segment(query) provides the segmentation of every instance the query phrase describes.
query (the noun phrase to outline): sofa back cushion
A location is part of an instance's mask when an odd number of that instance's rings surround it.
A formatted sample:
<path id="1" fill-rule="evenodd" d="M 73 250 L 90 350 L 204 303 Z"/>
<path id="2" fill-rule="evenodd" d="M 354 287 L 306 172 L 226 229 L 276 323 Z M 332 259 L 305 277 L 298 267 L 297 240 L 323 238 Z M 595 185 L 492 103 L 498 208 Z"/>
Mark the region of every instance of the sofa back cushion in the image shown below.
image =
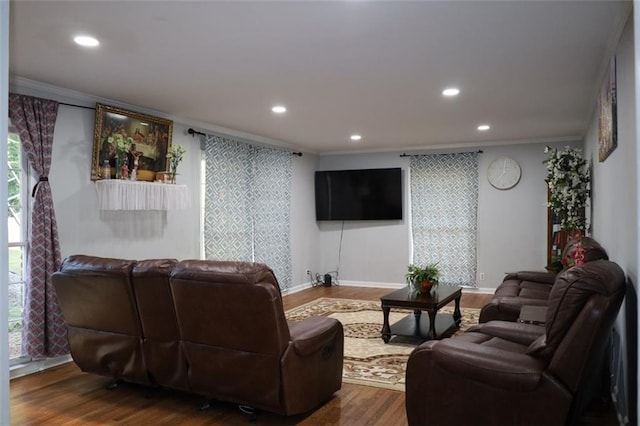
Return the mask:
<path id="1" fill-rule="evenodd" d="M 192 342 L 280 356 L 288 344 L 289 332 L 285 317 L 279 288 L 272 270 L 267 265 L 255 263 L 189 260 L 178 263 L 171 277 L 171 284 L 179 327 L 182 338 Z"/>
<path id="2" fill-rule="evenodd" d="M 280 359 L 290 340 L 289 329 L 285 318 L 280 291 L 272 270 L 264 264 L 240 262 L 228 262 L 189 260 L 179 262 L 171 275 L 171 284 L 179 330 L 189 365 L 189 383 L 193 391 L 242 403 L 249 396 L 255 406 L 266 408 L 280 406 Z"/>
<path id="3" fill-rule="evenodd" d="M 528 353 L 549 360 L 549 370 L 574 392 L 578 389 L 580 384 L 601 361 L 607 341 L 626 291 L 625 274 L 616 263 L 605 260 L 596 260 L 561 272 L 557 277 L 550 295 L 545 328 L 546 333 L 529 347 Z"/>
<path id="4" fill-rule="evenodd" d="M 143 351 L 150 378 L 153 384 L 188 390 L 186 359 L 180 345 L 180 340 L 169 281 L 173 269 L 178 261 L 173 259 L 154 259 L 138 261 L 132 271 L 132 283 L 135 294 L 144 337 L 143 342 Z"/>
<path id="5" fill-rule="evenodd" d="M 177 340 L 179 338 L 169 280 L 172 270 L 178 262 L 173 259 L 138 260 L 132 271 L 132 280 L 145 338 L 155 339 L 161 341 Z"/>
<path id="6" fill-rule="evenodd" d="M 94 257 L 81 255 L 75 255 L 67 258 L 63 263 L 59 272 L 53 273 L 53 283 L 61 309 L 68 327 L 68 337 L 72 356 L 77 365 L 84 371 L 142 383 L 148 383 L 142 351 L 142 330 L 130 278 L 135 261 Z"/>

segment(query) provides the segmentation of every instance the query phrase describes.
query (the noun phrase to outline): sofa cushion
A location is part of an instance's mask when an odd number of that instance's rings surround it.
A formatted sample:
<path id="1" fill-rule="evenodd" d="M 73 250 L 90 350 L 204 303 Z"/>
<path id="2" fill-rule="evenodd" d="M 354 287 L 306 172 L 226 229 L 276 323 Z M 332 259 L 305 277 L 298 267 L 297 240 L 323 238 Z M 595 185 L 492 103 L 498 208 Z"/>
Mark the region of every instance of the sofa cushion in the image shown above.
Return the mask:
<path id="1" fill-rule="evenodd" d="M 479 320 L 482 323 L 495 320 L 517 321 L 519 317 L 521 306 L 528 305 L 544 306 L 548 304 L 548 300 L 557 275 L 549 272 L 531 271 L 520 271 L 507 274 L 502 282 L 497 288 L 491 301 L 481 309 Z M 581 237 L 570 240 L 565 246 L 563 253 L 563 259 L 567 259 L 568 256 L 573 257 L 578 247 L 578 241 L 584 251 L 584 262 L 590 262 L 600 259 L 608 259 L 607 253 L 599 243 L 590 237 Z"/>

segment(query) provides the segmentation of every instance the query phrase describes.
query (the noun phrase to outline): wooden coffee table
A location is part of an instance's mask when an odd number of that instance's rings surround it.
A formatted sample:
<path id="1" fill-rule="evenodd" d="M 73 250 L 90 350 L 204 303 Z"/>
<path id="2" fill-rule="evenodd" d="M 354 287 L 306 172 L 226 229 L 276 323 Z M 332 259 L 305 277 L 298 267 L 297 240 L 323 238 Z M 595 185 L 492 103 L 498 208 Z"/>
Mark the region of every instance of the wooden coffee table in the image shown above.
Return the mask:
<path id="1" fill-rule="evenodd" d="M 407 287 L 395 291 L 381 298 L 381 303 L 384 319 L 382 331 L 382 338 L 387 344 L 393 335 L 419 338 L 423 340 L 439 339 L 448 336 L 459 327 L 461 320 L 460 302 L 462 293 L 460 287 L 446 286 L 438 286 L 430 293 L 419 294 Z M 391 325 L 389 323 L 389 315 L 391 308 L 413 309 L 414 313 Z M 444 314 L 436 315 L 439 309 L 451 302 L 455 301 L 454 314 Z M 423 310 L 428 312 L 428 316 L 421 315 Z"/>

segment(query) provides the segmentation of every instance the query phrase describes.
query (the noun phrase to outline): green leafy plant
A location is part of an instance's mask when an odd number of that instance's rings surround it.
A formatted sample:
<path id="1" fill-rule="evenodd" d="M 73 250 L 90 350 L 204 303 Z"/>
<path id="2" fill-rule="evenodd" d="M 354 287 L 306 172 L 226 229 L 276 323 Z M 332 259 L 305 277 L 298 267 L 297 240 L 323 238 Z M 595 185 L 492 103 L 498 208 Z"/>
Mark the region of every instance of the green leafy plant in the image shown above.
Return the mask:
<path id="1" fill-rule="evenodd" d="M 417 266 L 413 264 L 408 265 L 408 271 L 405 275 L 405 279 L 409 286 L 419 292 L 429 291 L 432 286 L 437 286 L 439 282 L 440 272 L 437 266 L 437 263 L 433 263 L 425 266 Z"/>
<path id="2" fill-rule="evenodd" d="M 117 133 L 112 136 L 108 137 L 107 141 L 113 145 L 117 153 L 119 158 L 122 159 L 126 156 L 126 152 L 129 150 L 130 146 L 133 142 L 133 137 L 125 137 L 118 133 Z"/>

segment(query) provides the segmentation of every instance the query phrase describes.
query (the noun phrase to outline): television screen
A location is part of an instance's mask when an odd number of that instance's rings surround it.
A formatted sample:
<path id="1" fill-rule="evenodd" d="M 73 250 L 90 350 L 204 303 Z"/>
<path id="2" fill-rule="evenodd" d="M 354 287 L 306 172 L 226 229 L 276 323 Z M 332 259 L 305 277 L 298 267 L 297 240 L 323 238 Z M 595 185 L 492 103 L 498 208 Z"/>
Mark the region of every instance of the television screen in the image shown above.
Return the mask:
<path id="1" fill-rule="evenodd" d="M 315 186 L 316 220 L 402 220 L 402 193 L 401 172 L 400 168 L 382 169 L 344 170 L 334 171 L 319 171 L 315 173 Z"/>

